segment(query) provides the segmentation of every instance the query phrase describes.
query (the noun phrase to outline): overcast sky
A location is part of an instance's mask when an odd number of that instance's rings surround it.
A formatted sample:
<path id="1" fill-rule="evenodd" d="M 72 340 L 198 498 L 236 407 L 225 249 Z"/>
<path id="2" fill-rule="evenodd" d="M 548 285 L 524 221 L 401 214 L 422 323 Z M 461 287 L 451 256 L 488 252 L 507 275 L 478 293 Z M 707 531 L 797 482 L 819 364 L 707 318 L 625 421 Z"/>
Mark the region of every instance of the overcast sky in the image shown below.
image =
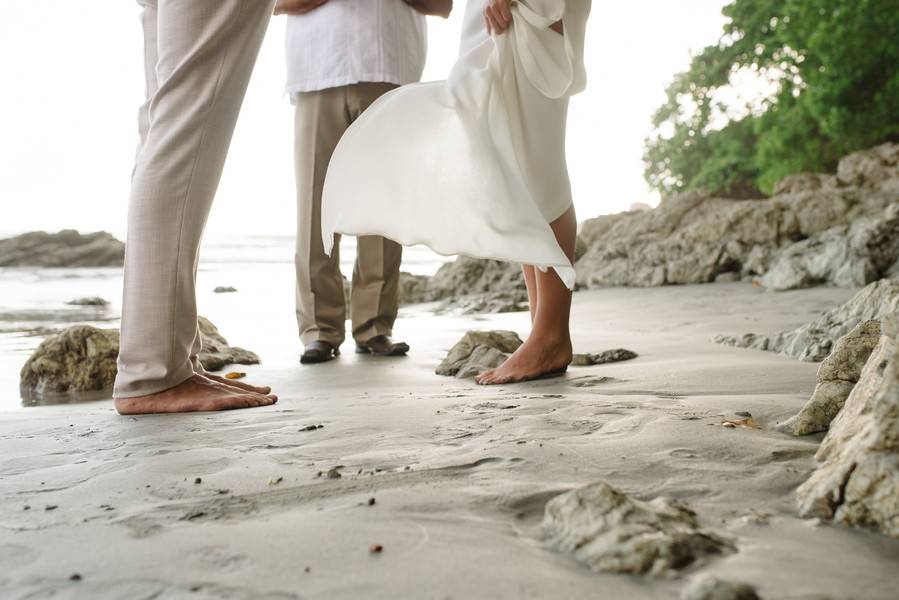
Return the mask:
<path id="1" fill-rule="evenodd" d="M 69 228 L 123 232 L 131 167 L 136 141 L 136 112 L 143 95 L 139 9 L 132 0 L 2 0 L 0 7 L 0 194 L 3 210 L 0 232 Z M 641 156 L 651 114 L 664 99 L 664 90 L 674 74 L 687 66 L 691 53 L 718 40 L 724 20 L 720 13 L 725 0 L 641 0 L 609 2 L 594 0 L 587 36 L 588 90 L 572 99 L 568 136 L 568 158 L 579 219 L 625 210 L 633 203 L 658 201 L 643 182 Z M 292 158 L 292 110 L 282 91 L 284 77 L 283 18 L 274 18 L 263 46 L 238 125 L 209 226 L 210 232 L 292 233 L 294 218 Z M 464 1 L 456 0 L 455 14 L 448 20 L 429 20 L 429 56 L 424 80 L 444 79 L 455 58 Z"/>

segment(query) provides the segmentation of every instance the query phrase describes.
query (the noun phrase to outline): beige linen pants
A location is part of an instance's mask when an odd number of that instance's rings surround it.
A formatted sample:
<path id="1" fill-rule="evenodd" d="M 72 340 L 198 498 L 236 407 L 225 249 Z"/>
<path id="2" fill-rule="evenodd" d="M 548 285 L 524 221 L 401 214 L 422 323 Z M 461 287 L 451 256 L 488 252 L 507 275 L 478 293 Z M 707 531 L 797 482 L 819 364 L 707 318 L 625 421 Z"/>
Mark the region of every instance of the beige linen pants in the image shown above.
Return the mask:
<path id="1" fill-rule="evenodd" d="M 200 349 L 195 291 L 195 280 L 200 242 L 249 79 L 272 12 L 274 0 L 139 0 L 143 10 L 147 99 L 140 112 L 141 141 L 133 173 L 128 218 L 120 351 L 114 397 L 125 398 L 155 393 L 176 386 L 201 369 L 195 358 Z"/>
<path id="2" fill-rule="evenodd" d="M 304 345 L 319 339 L 338 346 L 345 340 L 346 311 L 343 280 L 339 265 L 339 235 L 330 258 L 324 253 L 321 232 L 321 210 L 322 190 L 329 160 L 340 138 L 353 121 L 377 98 L 397 86 L 386 83 L 358 83 L 319 91 L 298 93 L 295 102 L 295 170 L 297 191 L 296 310 L 300 336 Z M 379 236 L 362 236 L 357 239 L 357 257 L 353 273 L 350 306 L 353 338 L 358 342 L 365 342 L 378 335 L 390 335 L 398 312 L 399 272 L 403 248 L 398 244 Z"/>

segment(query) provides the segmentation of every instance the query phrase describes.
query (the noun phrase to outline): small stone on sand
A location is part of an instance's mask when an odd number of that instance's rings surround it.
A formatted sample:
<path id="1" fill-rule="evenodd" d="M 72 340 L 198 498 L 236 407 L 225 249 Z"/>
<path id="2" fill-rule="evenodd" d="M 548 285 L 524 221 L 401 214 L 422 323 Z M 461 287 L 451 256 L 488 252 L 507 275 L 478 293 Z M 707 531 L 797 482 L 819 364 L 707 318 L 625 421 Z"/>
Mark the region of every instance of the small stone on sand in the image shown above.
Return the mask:
<path id="1" fill-rule="evenodd" d="M 201 484 L 202 482 L 202 478 L 200 477 L 196 477 L 194 480 L 194 484 Z"/>
<path id="2" fill-rule="evenodd" d="M 327 478 L 332 479 L 338 479 L 342 477 L 342 476 L 337 467 L 334 467 L 327 472 Z"/>
<path id="3" fill-rule="evenodd" d="M 373 544 L 370 548 L 370 553 L 376 554 L 377 553 L 381 553 L 383 550 L 383 546 L 379 544 Z"/>
<path id="4" fill-rule="evenodd" d="M 282 482 L 283 481 L 283 477 L 282 476 L 278 476 L 273 478 L 272 478 L 268 481 L 268 485 L 276 485 Z"/>

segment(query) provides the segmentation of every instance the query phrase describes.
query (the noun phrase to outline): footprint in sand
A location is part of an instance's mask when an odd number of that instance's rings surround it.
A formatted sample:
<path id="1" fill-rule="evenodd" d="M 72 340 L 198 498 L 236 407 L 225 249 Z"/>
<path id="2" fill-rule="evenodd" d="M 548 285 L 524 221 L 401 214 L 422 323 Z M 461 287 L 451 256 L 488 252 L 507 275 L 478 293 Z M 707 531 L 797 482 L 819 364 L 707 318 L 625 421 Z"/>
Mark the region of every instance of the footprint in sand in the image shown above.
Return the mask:
<path id="1" fill-rule="evenodd" d="M 204 547 L 190 553 L 189 558 L 190 562 L 200 567 L 220 569 L 230 571 L 234 571 L 249 566 L 252 562 L 251 558 L 243 554 L 233 553 L 229 552 L 227 548 L 221 547 Z"/>

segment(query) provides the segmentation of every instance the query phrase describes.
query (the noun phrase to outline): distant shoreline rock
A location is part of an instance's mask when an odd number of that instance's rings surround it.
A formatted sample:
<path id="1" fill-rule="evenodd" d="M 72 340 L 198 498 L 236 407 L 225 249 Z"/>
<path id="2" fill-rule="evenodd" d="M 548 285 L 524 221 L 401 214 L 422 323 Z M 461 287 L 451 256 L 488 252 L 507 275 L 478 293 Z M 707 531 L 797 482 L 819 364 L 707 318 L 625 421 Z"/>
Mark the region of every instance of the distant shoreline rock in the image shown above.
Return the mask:
<path id="1" fill-rule="evenodd" d="M 48 268 L 101 267 L 121 267 L 124 262 L 125 244 L 107 232 L 99 232 L 82 234 L 74 230 L 63 230 L 57 233 L 38 231 L 23 234 L 10 238 L 0 240 L 0 267 L 44 267 Z"/>
<path id="2" fill-rule="evenodd" d="M 706 283 L 728 279 L 754 280 L 769 290 L 786 290 L 822 285 L 858 288 L 899 271 L 899 144 L 889 143 L 850 155 L 841 160 L 836 175 L 802 173 L 790 176 L 779 183 L 772 198 L 751 200 L 719 198 L 698 190 L 664 200 L 658 208 L 602 216 L 583 222 L 580 235 L 588 248 L 576 265 L 578 286 L 589 288 L 608 286 L 651 286 Z"/>

